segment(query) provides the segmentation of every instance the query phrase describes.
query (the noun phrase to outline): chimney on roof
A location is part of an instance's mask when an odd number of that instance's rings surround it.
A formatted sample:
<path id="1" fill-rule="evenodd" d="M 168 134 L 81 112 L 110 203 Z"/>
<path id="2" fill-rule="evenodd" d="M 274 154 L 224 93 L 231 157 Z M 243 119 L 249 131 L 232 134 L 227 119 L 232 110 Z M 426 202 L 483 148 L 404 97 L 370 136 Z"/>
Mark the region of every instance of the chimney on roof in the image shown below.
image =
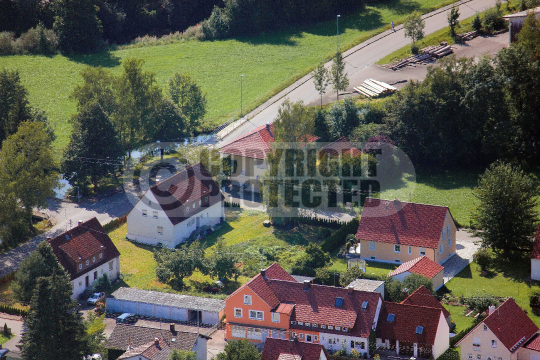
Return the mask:
<path id="1" fill-rule="evenodd" d="M 48 236 L 46 239 L 47 241 L 52 240 L 52 237 Z"/>
<path id="2" fill-rule="evenodd" d="M 495 306 L 494 305 L 490 305 L 488 308 L 488 315 L 492 314 L 495 310 Z"/>
<path id="3" fill-rule="evenodd" d="M 354 291 L 354 288 L 351 286 L 349 286 L 347 287 L 348 295 L 353 295 Z"/>
<path id="4" fill-rule="evenodd" d="M 311 284 L 310 280 L 304 280 L 303 285 L 303 290 L 308 291 L 309 291 L 310 285 Z"/>
<path id="5" fill-rule="evenodd" d="M 408 289 L 407 288 L 403 288 L 403 300 L 404 300 L 409 296 L 408 291 Z"/>
<path id="6" fill-rule="evenodd" d="M 270 122 L 267 122 L 266 124 L 266 128 L 269 132 L 270 130 Z"/>
<path id="7" fill-rule="evenodd" d="M 78 220 L 78 225 L 81 225 L 83 222 L 83 220 Z"/>
<path id="8" fill-rule="evenodd" d="M 159 338 L 156 337 L 154 340 L 154 343 L 156 347 L 159 346 Z"/>
<path id="9" fill-rule="evenodd" d="M 172 334 L 176 334 L 175 325 L 174 323 L 170 323 L 170 331 Z"/>
<path id="10" fill-rule="evenodd" d="M 266 274 L 265 269 L 261 269 L 260 273 L 262 277 L 266 279 Z"/>

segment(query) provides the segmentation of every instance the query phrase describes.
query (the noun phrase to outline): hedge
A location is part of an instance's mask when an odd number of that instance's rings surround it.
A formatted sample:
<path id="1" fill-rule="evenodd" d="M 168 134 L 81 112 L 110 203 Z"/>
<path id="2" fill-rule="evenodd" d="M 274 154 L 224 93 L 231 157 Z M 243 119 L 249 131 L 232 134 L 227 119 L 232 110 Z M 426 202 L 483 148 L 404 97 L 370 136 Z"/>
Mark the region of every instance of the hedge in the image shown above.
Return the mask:
<path id="1" fill-rule="evenodd" d="M 349 222 L 343 225 L 322 243 L 321 247 L 323 251 L 328 252 L 332 252 L 333 250 L 338 249 L 343 245 L 344 245 L 346 240 L 346 236 L 350 234 L 355 234 L 358 228 L 359 220 L 355 218 Z"/>
<path id="2" fill-rule="evenodd" d="M 103 229 L 107 232 L 113 231 L 114 230 L 127 221 L 127 215 L 124 215 L 124 216 L 117 218 L 104 225 L 103 224 Z"/>
<path id="3" fill-rule="evenodd" d="M 27 316 L 28 312 L 27 310 L 21 309 L 20 309 L 7 305 L 0 304 L 0 312 L 9 314 L 14 315 L 23 316 Z"/>
<path id="4" fill-rule="evenodd" d="M 298 218 L 298 222 L 300 223 L 317 226 L 323 226 L 333 228 L 338 228 L 344 225 L 349 223 L 338 219 L 319 218 L 311 216 L 312 217 L 300 217 Z"/>

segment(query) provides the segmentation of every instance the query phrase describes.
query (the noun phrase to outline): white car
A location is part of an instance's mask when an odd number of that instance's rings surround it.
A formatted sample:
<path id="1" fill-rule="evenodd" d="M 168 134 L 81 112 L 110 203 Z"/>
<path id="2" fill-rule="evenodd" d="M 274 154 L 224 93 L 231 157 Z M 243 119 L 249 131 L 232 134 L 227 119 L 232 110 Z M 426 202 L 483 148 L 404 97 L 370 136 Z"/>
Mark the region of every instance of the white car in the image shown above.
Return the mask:
<path id="1" fill-rule="evenodd" d="M 95 293 L 87 300 L 87 304 L 90 305 L 95 305 L 99 300 L 101 298 L 105 296 L 105 293 L 103 292 L 98 292 L 100 293 Z"/>

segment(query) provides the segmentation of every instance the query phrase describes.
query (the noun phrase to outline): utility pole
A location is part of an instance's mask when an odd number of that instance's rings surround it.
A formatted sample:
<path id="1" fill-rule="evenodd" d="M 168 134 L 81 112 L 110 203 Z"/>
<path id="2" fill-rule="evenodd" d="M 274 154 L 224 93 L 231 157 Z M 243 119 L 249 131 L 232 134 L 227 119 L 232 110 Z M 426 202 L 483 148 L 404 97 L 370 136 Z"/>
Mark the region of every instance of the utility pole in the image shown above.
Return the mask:
<path id="1" fill-rule="evenodd" d="M 240 118 L 244 117 L 243 116 L 243 80 L 244 74 L 242 74 L 241 77 L 241 113 Z"/>
<path id="2" fill-rule="evenodd" d="M 339 52 L 339 20 L 340 16 L 338 13 L 337 18 L 337 51 L 335 52 Z"/>

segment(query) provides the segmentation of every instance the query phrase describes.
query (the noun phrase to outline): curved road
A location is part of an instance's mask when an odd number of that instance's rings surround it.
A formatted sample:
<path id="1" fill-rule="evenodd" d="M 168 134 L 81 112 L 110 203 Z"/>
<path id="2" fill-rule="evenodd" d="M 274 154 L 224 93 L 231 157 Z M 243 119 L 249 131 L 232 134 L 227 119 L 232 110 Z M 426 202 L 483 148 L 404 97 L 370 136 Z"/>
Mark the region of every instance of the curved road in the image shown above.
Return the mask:
<path id="1" fill-rule="evenodd" d="M 350 85 L 348 91 L 352 91 L 353 86 L 357 86 L 370 76 L 366 68 L 382 58 L 410 43 L 410 40 L 404 37 L 404 31 L 401 25 L 396 27 L 396 32 L 388 30 L 352 48 L 344 53 L 346 63 L 346 71 L 349 75 Z M 283 101 L 287 98 L 294 102 L 301 101 L 308 104 L 319 99 L 319 95 L 314 87 L 311 75 L 308 74 L 276 95 L 253 111 L 245 116 L 248 121 L 215 145 L 221 147 L 240 136 L 245 134 L 262 125 L 274 120 Z M 450 5 L 422 16 L 425 21 L 425 35 L 429 34 L 448 26 L 447 13 L 452 6 Z M 495 6 L 496 0 L 467 0 L 456 2 L 460 12 L 460 20 L 470 17 L 476 13 Z M 325 65 L 330 68 L 331 61 Z"/>

